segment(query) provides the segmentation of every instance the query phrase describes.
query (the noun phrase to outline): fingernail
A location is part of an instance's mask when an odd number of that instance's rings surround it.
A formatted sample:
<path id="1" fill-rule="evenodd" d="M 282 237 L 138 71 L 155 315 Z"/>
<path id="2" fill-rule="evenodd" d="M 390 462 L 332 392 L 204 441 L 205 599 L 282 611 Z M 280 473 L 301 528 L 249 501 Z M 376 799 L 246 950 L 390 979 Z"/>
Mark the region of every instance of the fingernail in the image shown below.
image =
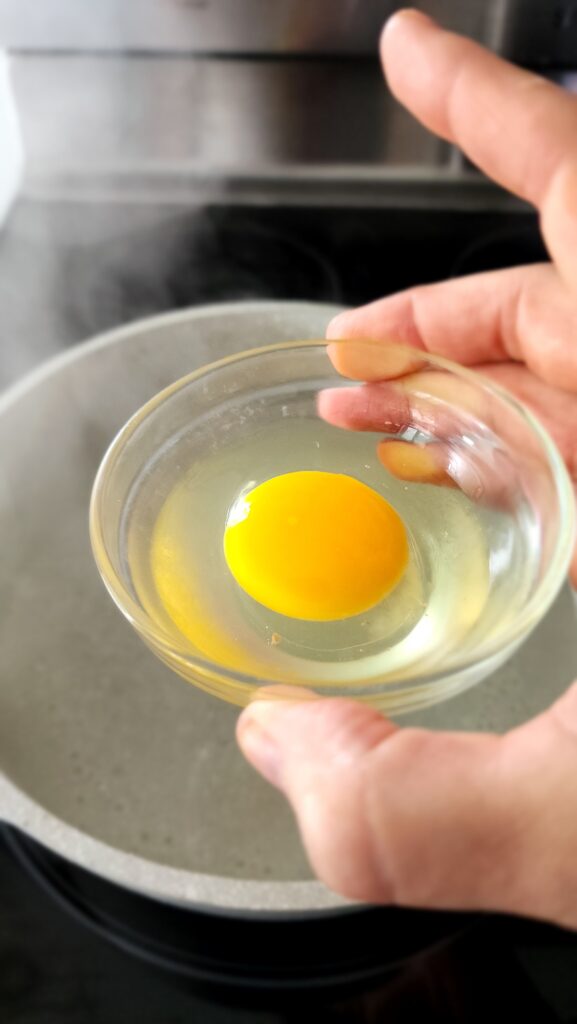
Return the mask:
<path id="1" fill-rule="evenodd" d="M 343 338 L 328 345 L 328 355 L 337 371 L 346 378 L 359 381 L 370 382 L 388 381 L 414 373 L 424 368 L 427 364 L 421 349 L 405 346 L 393 338 L 376 340 L 369 337 L 351 339 Z"/>
<path id="2" fill-rule="evenodd" d="M 425 483 L 449 486 L 453 487 L 458 486 L 447 472 L 446 454 L 443 449 L 436 446 L 423 446 L 403 441 L 382 440 L 377 446 L 377 452 L 379 460 L 386 469 L 399 479 L 419 483 Z"/>
<path id="3" fill-rule="evenodd" d="M 344 389 L 342 388 L 327 388 L 317 394 L 317 411 L 319 418 L 334 426 L 347 429 L 353 429 L 355 421 L 351 414 L 348 401 L 343 397 Z M 358 405 L 362 405 L 361 400 Z"/>
<path id="4" fill-rule="evenodd" d="M 414 8 L 405 8 L 396 12 L 389 18 L 385 24 L 383 35 L 388 33 L 402 23 L 411 20 L 416 22 L 420 22 L 424 25 L 436 26 L 438 24 L 430 16 L 419 10 Z"/>
<path id="5" fill-rule="evenodd" d="M 249 718 L 241 719 L 238 729 L 238 742 L 247 759 L 259 773 L 273 785 L 282 788 L 281 777 L 281 765 L 280 752 L 273 738 L 253 719 Z"/>
<path id="6" fill-rule="evenodd" d="M 348 312 L 342 312 L 344 313 L 337 314 L 329 323 L 326 330 L 326 338 L 330 340 L 342 338 L 347 332 L 346 328 L 349 318 Z"/>

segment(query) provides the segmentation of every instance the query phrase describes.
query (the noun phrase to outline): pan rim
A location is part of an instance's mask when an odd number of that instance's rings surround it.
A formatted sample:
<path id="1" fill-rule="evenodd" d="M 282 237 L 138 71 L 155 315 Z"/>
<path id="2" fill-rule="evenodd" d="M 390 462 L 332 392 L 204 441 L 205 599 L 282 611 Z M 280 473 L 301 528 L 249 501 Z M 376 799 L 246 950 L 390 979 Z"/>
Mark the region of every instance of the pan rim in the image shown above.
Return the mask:
<path id="1" fill-rule="evenodd" d="M 229 913 L 234 912 L 287 916 L 322 915 L 357 910 L 366 905 L 345 900 L 316 880 L 257 880 L 205 874 L 184 868 L 176 868 L 121 849 L 91 835 L 55 815 L 18 786 L 2 767 L 0 759 L 0 822 L 19 830 L 48 849 L 86 870 L 142 895 L 179 906 L 189 906 L 200 911 Z M 0 393 L 0 417 L 47 380 L 93 353 L 162 327 L 228 315 L 247 316 L 257 314 L 310 313 L 330 319 L 344 308 L 340 305 L 299 300 L 245 300 L 233 302 L 216 303 L 157 314 L 102 332 L 40 363 Z"/>

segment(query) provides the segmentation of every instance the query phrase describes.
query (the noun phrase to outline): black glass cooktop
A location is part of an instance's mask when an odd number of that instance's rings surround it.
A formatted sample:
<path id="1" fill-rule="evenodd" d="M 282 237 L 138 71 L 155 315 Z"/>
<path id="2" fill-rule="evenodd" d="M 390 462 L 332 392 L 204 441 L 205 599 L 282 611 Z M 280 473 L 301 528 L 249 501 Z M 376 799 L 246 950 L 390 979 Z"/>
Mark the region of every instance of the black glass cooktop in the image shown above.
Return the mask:
<path id="1" fill-rule="evenodd" d="M 147 315 L 199 304 L 248 299 L 302 299 L 356 305 L 414 284 L 439 280 L 448 276 L 546 258 L 532 214 L 523 212 L 472 212 L 451 210 L 361 209 L 245 207 L 211 207 L 200 209 L 146 204 L 52 203 L 20 201 L 0 235 L 0 305 L 3 336 L 0 351 L 0 388 L 55 352 L 99 332 Z"/>
<path id="2" fill-rule="evenodd" d="M 1 313 L 0 386 L 5 386 L 46 358 L 98 332 L 150 314 L 201 303 L 254 298 L 290 298 L 358 305 L 412 284 L 545 258 L 534 216 L 525 212 L 494 213 L 446 210 L 215 207 L 196 210 L 168 205 L 35 202 L 23 199 L 0 234 L 0 307 Z M 15 855 L 7 833 L 0 830 L 0 1024 L 180 1024 L 186 1022 L 247 1022 L 265 1024 L 292 1020 L 386 1022 L 414 1020 L 484 1022 L 490 1019 L 577 1022 L 577 937 L 534 923 L 498 918 L 485 918 L 442 947 L 421 955 L 388 975 L 374 991 L 314 1004 L 241 1010 L 201 997 L 173 977 L 111 943 L 54 897 Z"/>
<path id="3" fill-rule="evenodd" d="M 466 929 L 453 940 L 389 972 L 370 990 L 346 996 L 308 999 L 306 993 L 288 1006 L 286 998 L 268 999 L 265 1007 L 252 1007 L 249 993 L 242 1008 L 199 995 L 190 983 L 159 970 L 101 937 L 60 903 L 60 895 L 47 891 L 13 853 L 7 832 L 0 836 L 0 1017 L 3 1024 L 137 1024 L 292 1024 L 297 1021 L 391 1023 L 411 1021 L 485 1023 L 489 1020 L 530 1020 L 538 1024 L 577 1021 L 577 937 L 540 924 L 504 918 L 488 918 Z"/>

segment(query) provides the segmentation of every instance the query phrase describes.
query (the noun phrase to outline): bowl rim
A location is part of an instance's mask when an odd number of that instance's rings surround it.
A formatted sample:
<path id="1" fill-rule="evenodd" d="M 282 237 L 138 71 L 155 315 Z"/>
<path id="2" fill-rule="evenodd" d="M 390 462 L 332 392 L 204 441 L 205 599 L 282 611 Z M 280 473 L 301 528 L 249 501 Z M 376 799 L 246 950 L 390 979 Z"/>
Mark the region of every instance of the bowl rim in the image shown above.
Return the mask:
<path id="1" fill-rule="evenodd" d="M 241 689 L 278 685 L 278 680 L 247 674 L 177 647 L 170 633 L 155 623 L 131 594 L 112 564 L 104 541 L 103 520 L 106 513 L 102 503 L 103 492 L 128 441 L 149 416 L 174 395 L 200 379 L 232 365 L 273 353 L 308 348 L 319 349 L 351 340 L 370 342 L 375 339 L 361 338 L 291 340 L 252 348 L 211 362 L 181 377 L 155 394 L 134 413 L 112 439 L 102 459 L 92 487 L 89 510 L 89 531 L 94 559 L 107 590 L 120 611 L 142 637 L 155 651 L 162 650 L 170 659 L 172 668 L 175 659 L 195 670 L 207 681 L 217 679 L 230 687 Z M 446 370 L 497 398 L 521 417 L 540 444 L 552 473 L 560 516 L 560 522 L 555 546 L 542 578 L 528 600 L 504 632 L 477 648 L 473 656 L 453 661 L 444 670 L 441 666 L 431 672 L 386 680 L 391 697 L 401 687 L 422 690 L 492 660 L 524 640 L 548 610 L 562 585 L 571 560 L 576 534 L 576 512 L 573 486 L 563 459 L 552 437 L 533 414 L 507 390 L 474 370 L 433 353 L 423 352 L 423 356 L 430 365 Z M 372 695 L 360 695 L 356 699 L 372 701 Z M 316 683 L 314 687 L 320 691 L 328 684 Z M 411 350 L 411 346 L 395 343 L 396 347 Z"/>

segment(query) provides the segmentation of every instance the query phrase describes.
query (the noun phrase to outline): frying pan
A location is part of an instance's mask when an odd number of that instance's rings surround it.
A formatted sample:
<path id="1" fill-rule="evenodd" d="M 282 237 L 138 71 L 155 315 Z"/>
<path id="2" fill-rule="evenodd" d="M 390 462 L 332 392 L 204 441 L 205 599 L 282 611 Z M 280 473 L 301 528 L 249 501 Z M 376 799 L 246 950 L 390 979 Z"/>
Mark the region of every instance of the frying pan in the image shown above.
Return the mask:
<path id="1" fill-rule="evenodd" d="M 210 915 L 346 915 L 352 908 L 312 878 L 291 814 L 282 798 L 246 765 L 233 742 L 237 709 L 214 700 L 171 674 L 141 643 L 107 596 L 92 560 L 87 525 L 89 495 L 97 467 L 113 435 L 142 403 L 175 379 L 212 360 L 254 346 L 294 338 L 321 337 L 336 308 L 306 303 L 253 302 L 198 308 L 134 323 L 70 350 L 35 371 L 0 399 L 0 820 L 67 863 L 135 894 Z M 504 730 L 546 707 L 577 673 L 577 642 L 571 593 L 565 590 L 548 616 L 510 663 L 478 688 L 435 708 L 405 718 L 413 724 L 447 728 Z"/>

